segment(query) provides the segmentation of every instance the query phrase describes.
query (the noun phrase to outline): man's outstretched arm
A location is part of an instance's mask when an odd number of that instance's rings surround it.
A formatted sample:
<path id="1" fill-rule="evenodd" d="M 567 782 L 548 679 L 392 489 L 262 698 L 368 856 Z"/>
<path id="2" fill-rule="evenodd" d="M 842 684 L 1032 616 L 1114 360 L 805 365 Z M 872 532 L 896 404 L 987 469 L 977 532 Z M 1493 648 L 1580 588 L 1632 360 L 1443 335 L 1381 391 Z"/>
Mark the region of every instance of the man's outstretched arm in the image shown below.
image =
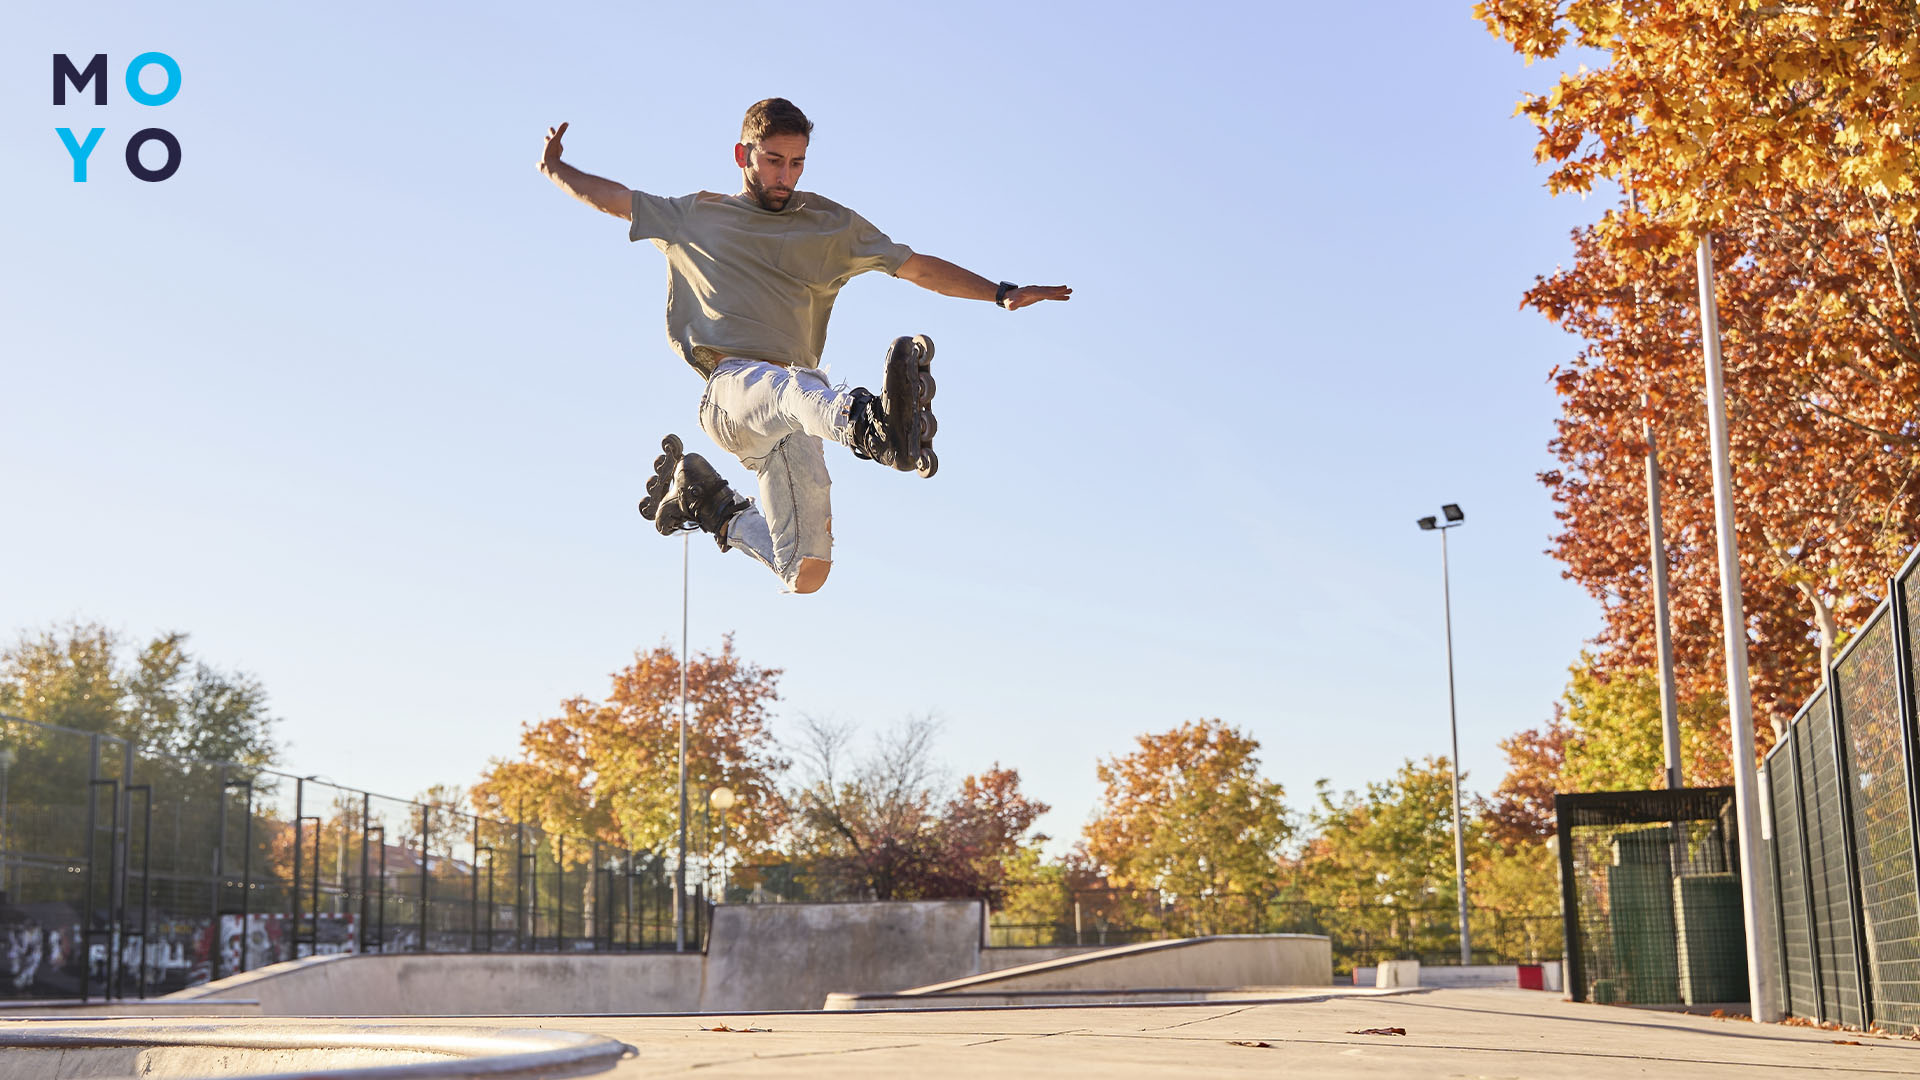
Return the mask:
<path id="1" fill-rule="evenodd" d="M 897 276 L 922 287 L 949 296 L 993 302 L 996 298 L 999 284 L 942 259 L 915 253 L 902 265 Z M 1007 310 L 1014 310 L 1044 300 L 1070 300 L 1072 289 L 1066 286 L 1036 286 L 1028 285 L 1009 290 L 1005 299 Z"/>
<path id="2" fill-rule="evenodd" d="M 632 219 L 632 193 L 630 189 L 616 182 L 586 173 L 561 161 L 562 138 L 569 125 L 563 121 L 557 128 L 550 128 L 547 134 L 539 167 L 561 190 L 592 207 L 625 220 Z"/>

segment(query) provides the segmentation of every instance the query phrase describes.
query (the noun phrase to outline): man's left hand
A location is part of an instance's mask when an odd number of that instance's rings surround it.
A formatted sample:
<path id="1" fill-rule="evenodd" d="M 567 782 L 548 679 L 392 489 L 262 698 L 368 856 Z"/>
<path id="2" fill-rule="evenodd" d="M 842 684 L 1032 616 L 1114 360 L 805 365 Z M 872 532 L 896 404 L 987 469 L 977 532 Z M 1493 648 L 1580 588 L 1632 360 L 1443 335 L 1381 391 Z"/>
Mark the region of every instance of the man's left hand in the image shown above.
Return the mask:
<path id="1" fill-rule="evenodd" d="M 1010 311 L 1018 309 L 1040 301 L 1051 300 L 1065 301 L 1071 299 L 1072 289 L 1067 286 L 1045 286 L 1029 285 L 1010 290 L 1007 294 L 1004 306 Z"/>

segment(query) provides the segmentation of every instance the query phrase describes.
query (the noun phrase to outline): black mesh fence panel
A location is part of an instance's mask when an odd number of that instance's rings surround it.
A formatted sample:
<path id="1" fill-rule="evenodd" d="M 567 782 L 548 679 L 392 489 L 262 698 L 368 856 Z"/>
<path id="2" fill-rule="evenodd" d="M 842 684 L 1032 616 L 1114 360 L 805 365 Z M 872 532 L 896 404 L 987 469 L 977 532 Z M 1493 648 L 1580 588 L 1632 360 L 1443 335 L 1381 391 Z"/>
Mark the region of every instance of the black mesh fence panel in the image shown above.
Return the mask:
<path id="1" fill-rule="evenodd" d="M 6 896 L 3 993 L 9 996 L 78 996 L 89 970 L 86 932 L 93 907 L 87 896 L 90 778 L 98 739 L 88 734 L 8 722 L 0 739 L 0 830 L 6 851 L 0 862 L 0 889 Z"/>
<path id="2" fill-rule="evenodd" d="M 1793 739 L 1780 741 L 1768 758 L 1767 793 L 1770 800 L 1777 902 L 1782 940 L 1782 1010 L 1786 1015 L 1815 1016 L 1818 1006 L 1814 974 L 1814 959 L 1809 920 L 1805 849 L 1796 783 L 1797 775 Z"/>
<path id="3" fill-rule="evenodd" d="M 1848 853 L 1842 816 L 1829 698 L 1824 689 L 1817 694 L 1795 723 L 1805 751 L 1802 762 L 1803 813 L 1807 824 L 1814 935 L 1823 1018 L 1857 1026 L 1862 1020 L 1858 965 L 1855 949 Z"/>
<path id="4" fill-rule="evenodd" d="M 1566 794 L 1556 796 L 1557 829 L 1562 858 L 1565 931 L 1568 955 L 1567 987 L 1574 1000 L 1629 1004 L 1730 1003 L 1746 1001 L 1745 941 L 1734 842 L 1732 788 Z"/>
<path id="5" fill-rule="evenodd" d="M 1905 764 L 1893 624 L 1887 607 L 1859 633 L 1835 666 L 1835 681 L 1845 744 L 1857 885 L 1869 966 L 1870 1001 L 1875 1025 L 1902 1032 L 1920 1031 L 1920 909 L 1917 905 L 1909 778 Z"/>

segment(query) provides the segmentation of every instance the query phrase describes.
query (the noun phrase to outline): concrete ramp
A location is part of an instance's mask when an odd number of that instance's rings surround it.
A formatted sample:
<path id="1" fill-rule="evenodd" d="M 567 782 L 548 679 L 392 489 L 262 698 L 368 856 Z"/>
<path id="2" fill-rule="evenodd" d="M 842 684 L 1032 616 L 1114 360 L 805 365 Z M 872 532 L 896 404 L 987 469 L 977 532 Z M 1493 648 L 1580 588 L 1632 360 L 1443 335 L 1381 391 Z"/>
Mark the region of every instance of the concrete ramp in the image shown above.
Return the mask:
<path id="1" fill-rule="evenodd" d="M 177 1009 L 190 1009 L 197 1003 L 253 1002 L 255 1015 L 332 1017 L 378 1015 L 398 1016 L 523 1015 L 689 1012 L 698 1010 L 703 957 L 697 953 L 620 953 L 500 954 L 387 954 L 319 956 L 279 963 L 172 994 L 157 1000 Z"/>
<path id="2" fill-rule="evenodd" d="M 831 992 L 893 992 L 979 970 L 984 908 L 978 900 L 867 903 L 723 905 L 714 912 L 699 1009 L 706 1012 L 818 1010 Z"/>
<path id="3" fill-rule="evenodd" d="M 835 992 L 824 1005 L 829 1010 L 880 1008 L 1000 1005 L 1075 1001 L 1208 1000 L 1237 995 L 1263 996 L 1274 988 L 1323 987 L 1332 985 L 1330 940 L 1322 935 L 1275 934 L 1267 935 L 1225 935 L 1143 943 L 1040 962 L 907 989 L 895 993 Z"/>

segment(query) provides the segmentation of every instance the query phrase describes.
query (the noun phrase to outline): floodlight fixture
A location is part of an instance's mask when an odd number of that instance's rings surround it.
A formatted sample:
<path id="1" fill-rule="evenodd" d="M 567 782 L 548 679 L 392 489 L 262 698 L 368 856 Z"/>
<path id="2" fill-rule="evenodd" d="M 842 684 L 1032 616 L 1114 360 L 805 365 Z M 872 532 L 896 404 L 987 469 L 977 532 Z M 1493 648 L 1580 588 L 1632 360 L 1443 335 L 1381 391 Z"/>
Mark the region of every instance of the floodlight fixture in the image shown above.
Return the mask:
<path id="1" fill-rule="evenodd" d="M 1464 514 L 1458 504 L 1444 504 L 1441 509 L 1443 514 L 1449 522 L 1460 522 L 1464 520 Z"/>
<path id="2" fill-rule="evenodd" d="M 1436 518 L 1432 516 L 1428 516 L 1418 520 L 1418 524 L 1421 529 L 1430 531 L 1437 528 Z"/>

